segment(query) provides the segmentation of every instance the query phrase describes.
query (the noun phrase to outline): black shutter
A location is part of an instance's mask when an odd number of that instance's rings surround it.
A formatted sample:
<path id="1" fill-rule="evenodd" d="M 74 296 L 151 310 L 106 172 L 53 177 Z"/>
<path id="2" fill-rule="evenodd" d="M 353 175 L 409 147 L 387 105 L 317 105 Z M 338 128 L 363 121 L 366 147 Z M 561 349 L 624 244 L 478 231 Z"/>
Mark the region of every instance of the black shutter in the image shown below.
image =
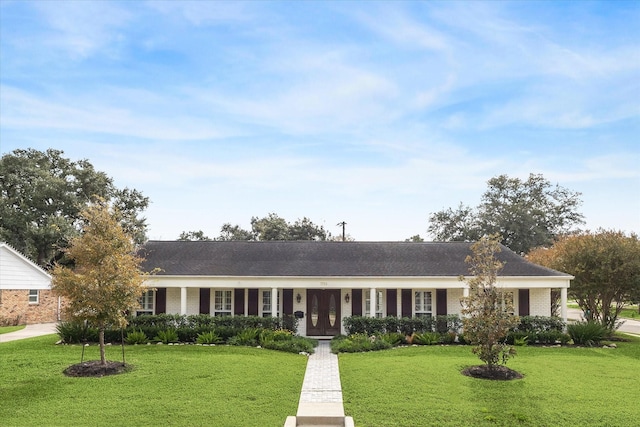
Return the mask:
<path id="1" fill-rule="evenodd" d="M 518 289 L 518 304 L 519 308 L 518 312 L 519 316 L 530 316 L 530 289 Z"/>
<path id="2" fill-rule="evenodd" d="M 244 289 L 242 288 L 238 288 L 234 289 L 234 315 L 244 315 Z"/>
<path id="3" fill-rule="evenodd" d="M 257 316 L 258 314 L 258 300 L 259 290 L 257 289 L 248 289 L 248 310 L 247 314 L 251 316 Z"/>
<path id="4" fill-rule="evenodd" d="M 351 297 L 352 303 L 352 316 L 362 316 L 362 289 L 352 289 L 352 299 Z"/>
<path id="5" fill-rule="evenodd" d="M 202 314 L 210 314 L 210 288 L 200 288 L 200 295 L 199 306 L 200 304 L 199 313 Z"/>
<path id="6" fill-rule="evenodd" d="M 155 314 L 159 314 L 166 313 L 166 295 L 167 289 L 165 288 L 158 288 L 156 291 L 156 307 Z"/>
<path id="7" fill-rule="evenodd" d="M 387 297 L 386 308 L 386 312 L 387 316 L 396 316 L 397 314 L 397 290 L 395 289 L 389 289 L 386 291 Z"/>
<path id="8" fill-rule="evenodd" d="M 402 312 L 402 317 L 412 317 L 412 293 L 411 289 L 402 289 L 401 294 L 402 302 L 401 300 Z"/>
<path id="9" fill-rule="evenodd" d="M 292 315 L 293 313 L 293 289 L 283 289 L 283 314 L 286 315 Z"/>
<path id="10" fill-rule="evenodd" d="M 445 289 L 436 289 L 436 315 L 447 315 L 447 290 Z"/>

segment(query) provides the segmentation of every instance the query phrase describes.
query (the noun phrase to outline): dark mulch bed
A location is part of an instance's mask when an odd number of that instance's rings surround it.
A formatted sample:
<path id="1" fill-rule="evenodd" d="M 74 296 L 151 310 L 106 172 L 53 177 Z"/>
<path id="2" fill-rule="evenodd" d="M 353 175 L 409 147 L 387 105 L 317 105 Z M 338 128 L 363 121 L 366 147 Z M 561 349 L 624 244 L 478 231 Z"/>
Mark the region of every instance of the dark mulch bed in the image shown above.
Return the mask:
<path id="1" fill-rule="evenodd" d="M 101 364 L 101 361 L 97 360 L 93 361 L 89 361 L 76 364 L 70 366 L 63 371 L 66 376 L 75 377 L 102 377 L 104 376 L 121 374 L 131 370 L 133 366 L 124 364 L 121 362 L 107 361 L 106 366 Z"/>
<path id="2" fill-rule="evenodd" d="M 477 366 L 473 366 L 466 368 L 462 371 L 462 374 L 468 376 L 481 379 L 498 380 L 506 381 L 509 380 L 520 379 L 524 376 L 518 372 L 501 365 L 491 367 L 490 369 L 488 365 L 479 365 Z"/>

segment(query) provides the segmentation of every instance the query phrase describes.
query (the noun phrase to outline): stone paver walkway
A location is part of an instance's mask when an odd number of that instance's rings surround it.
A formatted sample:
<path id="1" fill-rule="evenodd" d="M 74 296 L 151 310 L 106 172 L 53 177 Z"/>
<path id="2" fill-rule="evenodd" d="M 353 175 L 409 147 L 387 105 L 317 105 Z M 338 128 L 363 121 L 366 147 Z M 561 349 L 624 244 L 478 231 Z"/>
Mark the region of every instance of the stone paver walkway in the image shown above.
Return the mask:
<path id="1" fill-rule="evenodd" d="M 331 426 L 350 427 L 354 425 L 352 417 L 345 417 L 343 406 L 342 394 L 337 355 L 331 353 L 329 341 L 320 341 L 313 355 L 309 356 L 299 402 L 297 414 L 286 419 L 285 427 L 316 426 Z"/>
<path id="2" fill-rule="evenodd" d="M 310 356 L 307 365 L 300 398 L 300 403 L 309 402 L 342 403 L 342 394 L 337 355 L 331 353 L 329 341 L 321 341 L 316 349 L 314 354 Z"/>

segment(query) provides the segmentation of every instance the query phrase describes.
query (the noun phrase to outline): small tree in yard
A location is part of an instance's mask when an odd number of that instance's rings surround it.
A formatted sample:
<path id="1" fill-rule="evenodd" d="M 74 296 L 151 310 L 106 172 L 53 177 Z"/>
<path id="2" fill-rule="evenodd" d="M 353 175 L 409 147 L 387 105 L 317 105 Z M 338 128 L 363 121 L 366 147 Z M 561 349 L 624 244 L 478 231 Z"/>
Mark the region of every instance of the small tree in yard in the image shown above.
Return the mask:
<path id="1" fill-rule="evenodd" d="M 100 364 L 106 366 L 104 334 L 105 328 L 116 325 L 120 327 L 126 326 L 126 312 L 136 309 L 139 305 L 139 299 L 145 289 L 143 283 L 144 277 L 138 268 L 142 259 L 136 256 L 134 243 L 119 224 L 118 211 L 112 211 L 104 200 L 100 200 L 82 211 L 83 229 L 81 235 L 71 240 L 69 247 L 65 251 L 66 256 L 74 267 L 56 265 L 52 273 L 53 277 L 52 289 L 66 300 L 65 314 L 73 321 L 87 321 L 99 329 Z"/>
<path id="2" fill-rule="evenodd" d="M 462 300 L 463 306 L 462 311 L 463 317 L 464 339 L 474 345 L 473 352 L 486 364 L 485 368 L 491 371 L 495 371 L 498 364 L 505 364 L 509 357 L 515 354 L 515 350 L 509 346 L 505 342 L 508 331 L 519 324 L 519 318 L 513 314 L 513 303 L 509 295 L 496 286 L 497 277 L 504 264 L 494 256 L 500 252 L 499 237 L 483 238 L 471 246 L 473 254 L 466 258 L 472 278 L 466 279 L 469 287 L 469 296 Z"/>

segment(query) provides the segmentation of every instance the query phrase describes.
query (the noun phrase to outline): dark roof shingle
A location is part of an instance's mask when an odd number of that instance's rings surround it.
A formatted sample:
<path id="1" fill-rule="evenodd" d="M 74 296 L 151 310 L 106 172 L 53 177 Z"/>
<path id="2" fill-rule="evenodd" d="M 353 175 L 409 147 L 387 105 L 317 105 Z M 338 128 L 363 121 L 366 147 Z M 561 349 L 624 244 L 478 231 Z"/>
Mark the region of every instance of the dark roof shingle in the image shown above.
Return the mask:
<path id="1" fill-rule="evenodd" d="M 252 242 L 240 241 L 148 241 L 139 252 L 145 258 L 142 267 L 145 272 L 157 268 L 161 269 L 160 275 L 264 277 L 284 277 L 291 276 L 314 277 L 409 277 L 432 276 L 455 277 L 468 274 L 468 266 L 464 260 L 470 253 L 471 243 L 453 242 L 410 243 L 406 242 L 340 242 L 284 241 Z M 500 276 L 570 276 L 532 263 L 503 246 L 498 258 L 506 263 Z"/>

